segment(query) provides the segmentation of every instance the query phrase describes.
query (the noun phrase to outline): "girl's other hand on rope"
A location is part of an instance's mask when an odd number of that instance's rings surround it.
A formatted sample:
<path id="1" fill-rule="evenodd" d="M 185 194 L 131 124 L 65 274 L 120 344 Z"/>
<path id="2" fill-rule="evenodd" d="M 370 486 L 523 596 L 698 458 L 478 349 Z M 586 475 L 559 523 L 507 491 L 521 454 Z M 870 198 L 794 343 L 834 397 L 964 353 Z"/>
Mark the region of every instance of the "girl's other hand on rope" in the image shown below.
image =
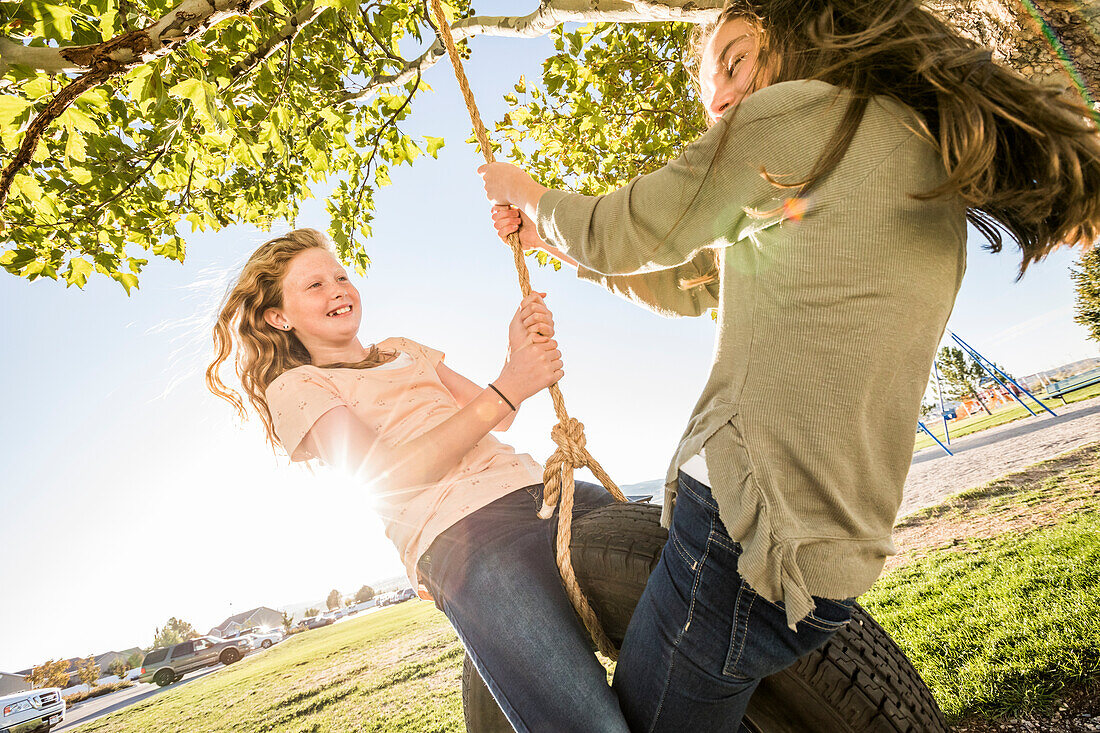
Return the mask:
<path id="1" fill-rule="evenodd" d="M 508 360 L 494 384 L 518 407 L 519 403 L 557 382 L 564 376 L 563 363 L 555 340 L 550 339 L 543 343 L 530 343 L 509 354 Z"/>
<path id="2" fill-rule="evenodd" d="M 508 205 L 493 205 L 491 212 L 493 225 L 502 241 L 507 242 L 509 236 L 515 232 L 519 232 L 521 247 L 526 250 L 531 249 L 547 249 L 546 245 L 538 235 L 535 225 L 529 218 L 518 209 Z"/>
<path id="3" fill-rule="evenodd" d="M 553 316 L 543 302 L 546 293 L 533 292 L 522 300 L 509 325 L 509 352 L 517 350 L 529 343 L 546 343 L 554 334 Z"/>
<path id="4" fill-rule="evenodd" d="M 545 243 L 539 236 L 534 222 L 524 213 L 518 209 L 505 205 L 493 205 L 491 213 L 494 227 L 502 241 L 507 242 L 509 234 L 519 231 L 520 247 L 525 250 L 534 249 L 541 249 L 566 264 L 577 267 L 577 262 L 556 248 Z"/>

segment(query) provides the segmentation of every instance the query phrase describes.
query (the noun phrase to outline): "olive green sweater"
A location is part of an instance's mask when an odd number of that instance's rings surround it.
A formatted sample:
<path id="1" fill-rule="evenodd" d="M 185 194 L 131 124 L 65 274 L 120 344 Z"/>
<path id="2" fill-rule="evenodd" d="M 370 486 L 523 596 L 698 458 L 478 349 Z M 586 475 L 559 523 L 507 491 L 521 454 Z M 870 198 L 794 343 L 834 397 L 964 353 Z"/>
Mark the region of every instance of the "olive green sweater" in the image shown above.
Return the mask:
<path id="1" fill-rule="evenodd" d="M 784 603 L 791 628 L 815 607 L 811 595 L 840 599 L 860 595 L 875 581 L 893 548 L 891 534 L 913 450 L 919 406 L 965 267 L 965 210 L 959 198 L 920 201 L 908 196 L 935 188 L 947 175 L 936 147 L 919 134 L 919 118 L 908 108 L 884 97 L 873 98 L 845 158 L 804 201 L 788 202 L 785 216 L 761 217 L 747 213 L 774 211 L 793 193 L 764 181 L 762 169 L 784 181 L 802 181 L 828 142 L 846 107 L 847 92 L 824 82 L 802 80 L 775 84 L 751 95 L 666 166 L 602 197 L 548 191 L 537 202 L 538 234 L 582 264 L 578 274 L 660 314 L 696 316 L 717 307 L 717 341 L 708 382 L 690 418 L 667 475 L 663 523 L 668 526 L 675 501 L 677 468 L 703 448 L 719 514 L 730 536 L 743 546 L 738 570 L 750 586 L 770 601 Z M 721 281 L 684 290 L 680 283 L 710 270 L 718 249 Z M 654 390 L 671 375 L 654 373 Z"/>

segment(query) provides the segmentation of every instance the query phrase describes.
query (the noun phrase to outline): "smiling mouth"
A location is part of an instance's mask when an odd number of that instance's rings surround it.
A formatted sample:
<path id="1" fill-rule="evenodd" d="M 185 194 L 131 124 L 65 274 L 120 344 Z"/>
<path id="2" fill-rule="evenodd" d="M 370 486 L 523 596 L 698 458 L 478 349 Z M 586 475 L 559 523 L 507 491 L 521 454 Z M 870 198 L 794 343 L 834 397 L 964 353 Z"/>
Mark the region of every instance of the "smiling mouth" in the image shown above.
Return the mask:
<path id="1" fill-rule="evenodd" d="M 336 317 L 344 315 L 350 313 L 353 307 L 349 304 L 332 311 L 327 314 L 328 317 Z"/>

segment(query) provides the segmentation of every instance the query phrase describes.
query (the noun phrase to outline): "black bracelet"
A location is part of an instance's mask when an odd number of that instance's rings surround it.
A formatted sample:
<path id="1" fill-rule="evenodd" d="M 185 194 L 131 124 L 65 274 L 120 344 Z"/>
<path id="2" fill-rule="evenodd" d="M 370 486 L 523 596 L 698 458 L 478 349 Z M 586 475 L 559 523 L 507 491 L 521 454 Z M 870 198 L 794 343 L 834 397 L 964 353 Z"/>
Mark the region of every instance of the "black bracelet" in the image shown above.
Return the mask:
<path id="1" fill-rule="evenodd" d="M 516 408 L 513 404 L 496 386 L 489 382 L 488 386 L 510 407 L 512 411 L 516 411 Z"/>

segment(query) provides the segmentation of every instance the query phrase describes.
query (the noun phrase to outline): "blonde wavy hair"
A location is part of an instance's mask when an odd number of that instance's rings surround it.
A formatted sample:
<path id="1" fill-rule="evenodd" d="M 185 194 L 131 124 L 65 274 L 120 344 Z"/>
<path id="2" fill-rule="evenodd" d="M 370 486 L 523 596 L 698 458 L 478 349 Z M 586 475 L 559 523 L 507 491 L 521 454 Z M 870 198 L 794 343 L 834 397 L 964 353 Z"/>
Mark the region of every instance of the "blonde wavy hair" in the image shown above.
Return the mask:
<path id="1" fill-rule="evenodd" d="M 925 123 L 923 133 L 939 149 L 948 178 L 934 190 L 910 193 L 917 200 L 958 195 L 967 207 L 967 219 L 986 238 L 989 251 L 1001 252 L 1004 232 L 1021 248 L 1019 275 L 1062 245 L 1090 248 L 1100 237 L 1100 115 L 1080 100 L 1034 83 L 992 60 L 989 51 L 963 36 L 914 0 L 728 0 L 714 25 L 696 27 L 689 67 L 696 79 L 704 45 L 719 25 L 734 18 L 746 21 L 761 41 L 753 87 L 758 85 L 762 68 L 778 69 L 771 83 L 802 79 L 821 80 L 850 91 L 848 108 L 824 151 L 803 181 L 782 183 L 761 172 L 776 187 L 796 189 L 795 197 L 804 196 L 827 176 L 846 154 L 872 96 L 888 96 L 920 113 Z M 717 269 L 703 277 L 680 284 L 690 288 L 717 279 Z"/>
<path id="2" fill-rule="evenodd" d="M 213 330 L 215 357 L 206 370 L 206 383 L 209 391 L 233 405 L 242 421 L 248 417 L 242 396 L 222 382 L 220 372 L 222 364 L 234 357 L 235 371 L 245 394 L 263 423 L 268 441 L 274 449 L 282 447 L 276 434 L 265 394 L 266 388 L 282 373 L 299 366 L 312 364 L 311 356 L 293 332 L 276 329 L 265 321 L 264 314 L 268 308 L 283 306 L 282 282 L 292 260 L 300 253 L 313 249 L 322 249 L 334 254 L 332 246 L 324 235 L 313 229 L 304 228 L 291 231 L 282 236 L 269 240 L 256 249 L 245 264 L 236 282 L 229 288 L 220 308 Z M 316 365 L 327 368 L 371 368 L 391 361 L 397 353 L 381 350 L 372 345 L 363 361 Z"/>

